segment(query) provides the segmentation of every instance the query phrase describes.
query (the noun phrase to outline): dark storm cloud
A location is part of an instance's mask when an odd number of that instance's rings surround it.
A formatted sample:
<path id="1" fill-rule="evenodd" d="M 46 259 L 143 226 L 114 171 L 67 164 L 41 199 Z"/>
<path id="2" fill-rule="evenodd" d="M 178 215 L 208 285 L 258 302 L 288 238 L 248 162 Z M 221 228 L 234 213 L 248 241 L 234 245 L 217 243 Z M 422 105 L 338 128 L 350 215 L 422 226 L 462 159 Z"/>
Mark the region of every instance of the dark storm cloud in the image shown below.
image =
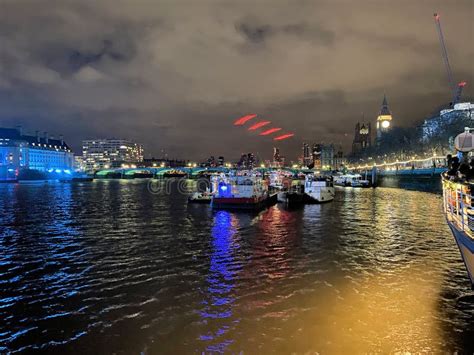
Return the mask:
<path id="1" fill-rule="evenodd" d="M 272 25 L 268 24 L 262 25 L 255 24 L 253 19 L 247 19 L 246 21 L 237 24 L 236 27 L 237 31 L 241 33 L 247 41 L 257 44 L 262 44 L 270 38 L 283 35 L 294 36 L 296 40 L 308 40 L 316 43 L 319 42 L 325 45 L 329 45 L 333 43 L 336 33 L 315 25 L 311 26 L 305 23 L 293 23 L 281 25 Z"/>
<path id="2" fill-rule="evenodd" d="M 419 2 L 406 0 L 398 1 L 255 1 L 251 2 L 181 1 L 49 1 L 3 0 L 0 7 L 0 124 L 13 125 L 21 123 L 32 131 L 38 129 L 64 134 L 75 148 L 79 147 L 81 138 L 105 136 L 124 136 L 142 141 L 149 152 L 158 156 L 162 150 L 170 155 L 198 159 L 210 154 L 222 154 L 234 158 L 244 151 L 251 150 L 269 157 L 273 142 L 232 126 L 232 120 L 253 111 L 298 135 L 280 144 L 283 152 L 290 157 L 296 157 L 302 140 L 332 142 L 349 147 L 354 125 L 364 112 L 366 120 L 374 121 L 385 91 L 397 125 L 411 125 L 429 115 L 450 97 L 432 16 L 433 11 L 441 12 L 451 62 L 457 79 L 465 79 L 472 84 L 466 88 L 465 97 L 473 96 L 472 1 L 456 1 L 456 7 L 446 1 Z"/>

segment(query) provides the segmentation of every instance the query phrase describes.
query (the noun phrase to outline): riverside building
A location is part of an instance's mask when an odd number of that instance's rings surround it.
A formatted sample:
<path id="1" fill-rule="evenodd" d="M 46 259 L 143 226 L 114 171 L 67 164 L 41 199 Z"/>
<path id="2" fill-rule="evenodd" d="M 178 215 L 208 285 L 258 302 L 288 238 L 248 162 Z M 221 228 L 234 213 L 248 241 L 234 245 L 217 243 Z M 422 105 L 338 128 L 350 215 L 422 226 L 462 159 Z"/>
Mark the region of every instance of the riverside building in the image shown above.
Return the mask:
<path id="1" fill-rule="evenodd" d="M 117 167 L 128 166 L 136 164 L 141 164 L 143 161 L 143 148 L 140 144 L 124 139 L 92 139 L 92 140 L 83 140 L 83 148 L 82 157 L 84 166 L 86 171 L 94 171 L 102 169 L 117 168 Z"/>
<path id="2" fill-rule="evenodd" d="M 30 135 L 24 134 L 22 129 L 19 125 L 17 128 L 0 128 L 0 180 L 4 181 L 15 180 L 23 178 L 27 179 L 35 177 L 39 179 L 45 179 L 64 174 L 68 175 L 72 173 L 74 162 L 74 156 L 69 146 L 68 146 L 61 135 L 59 139 L 50 138 L 47 132 L 41 135 L 37 130 L 35 135 Z"/>

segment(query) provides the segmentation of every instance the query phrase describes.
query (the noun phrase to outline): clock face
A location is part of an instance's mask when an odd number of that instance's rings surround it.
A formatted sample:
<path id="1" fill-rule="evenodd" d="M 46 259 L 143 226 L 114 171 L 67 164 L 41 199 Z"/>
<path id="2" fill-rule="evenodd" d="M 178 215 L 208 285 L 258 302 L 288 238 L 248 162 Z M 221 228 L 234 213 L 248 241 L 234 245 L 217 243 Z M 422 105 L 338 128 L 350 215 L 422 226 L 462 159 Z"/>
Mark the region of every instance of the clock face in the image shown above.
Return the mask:
<path id="1" fill-rule="evenodd" d="M 388 128 L 390 126 L 390 122 L 388 121 L 382 121 L 381 125 L 382 125 L 383 128 Z"/>

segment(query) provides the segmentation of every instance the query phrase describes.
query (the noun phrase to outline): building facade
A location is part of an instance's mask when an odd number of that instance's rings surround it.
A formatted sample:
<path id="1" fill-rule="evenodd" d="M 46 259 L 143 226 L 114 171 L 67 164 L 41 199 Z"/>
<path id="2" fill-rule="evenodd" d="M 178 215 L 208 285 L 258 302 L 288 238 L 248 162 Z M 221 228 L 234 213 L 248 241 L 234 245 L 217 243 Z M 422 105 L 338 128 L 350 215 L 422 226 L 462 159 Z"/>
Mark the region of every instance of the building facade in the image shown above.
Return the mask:
<path id="1" fill-rule="evenodd" d="M 20 127 L 15 129 L 7 128 L 0 128 L 0 180 L 14 180 L 24 175 L 35 172 L 45 177 L 47 173 L 60 174 L 71 174 L 74 166 L 74 156 L 69 146 L 64 142 L 63 138 L 57 139 L 50 138 L 46 131 L 41 138 L 38 130 L 35 135 L 25 135 Z"/>
<path id="2" fill-rule="evenodd" d="M 284 158 L 285 157 L 281 156 L 279 148 L 275 147 L 273 149 L 273 159 L 271 165 L 274 167 L 283 167 L 284 165 Z"/>
<path id="3" fill-rule="evenodd" d="M 352 154 L 355 155 L 365 150 L 371 146 L 371 123 L 362 123 L 358 122 L 355 127 L 355 131 L 354 138 L 352 145 Z"/>
<path id="4" fill-rule="evenodd" d="M 318 170 L 322 169 L 322 145 L 320 144 L 314 144 L 312 145 L 311 154 L 311 164 L 310 164 L 306 166 L 311 167 Z"/>
<path id="5" fill-rule="evenodd" d="M 435 141 L 439 141 L 440 144 L 449 142 L 450 140 L 454 141 L 454 137 L 458 134 L 463 131 L 464 127 L 468 127 L 472 126 L 472 121 L 474 118 L 474 104 L 469 102 L 454 104 L 454 107 L 448 109 L 444 109 L 440 111 L 439 115 L 426 119 L 420 127 L 421 131 L 421 141 L 426 144 Z"/>
<path id="6" fill-rule="evenodd" d="M 143 148 L 140 144 L 124 139 L 95 139 L 91 140 L 84 140 L 82 156 L 84 166 L 87 171 L 94 171 L 102 169 L 114 168 L 121 167 L 125 165 L 135 164 L 139 164 L 143 162 Z"/>
<path id="7" fill-rule="evenodd" d="M 334 155 L 334 165 L 332 169 L 332 170 L 336 170 L 340 171 L 343 170 L 346 165 L 346 160 L 343 153 L 341 146 L 336 152 Z"/>
<path id="8" fill-rule="evenodd" d="M 335 162 L 334 157 L 335 159 L 335 149 L 333 144 L 328 144 L 330 145 L 321 145 L 321 169 L 325 171 L 334 170 Z"/>
<path id="9" fill-rule="evenodd" d="M 246 154 L 242 154 L 240 159 L 238 163 L 237 164 L 238 167 L 242 168 L 251 169 L 255 168 L 258 164 L 258 160 L 254 155 L 253 153 L 248 153 Z"/>
<path id="10" fill-rule="evenodd" d="M 312 165 L 313 163 L 313 159 L 311 150 L 309 144 L 305 143 L 303 143 L 302 152 L 302 164 L 307 167 Z"/>
<path id="11" fill-rule="evenodd" d="M 389 109 L 387 100 L 385 94 L 384 96 L 381 109 L 377 119 L 376 128 L 377 126 L 377 141 L 379 142 L 381 139 L 383 134 L 390 131 L 392 124 L 392 115 Z"/>
<path id="12" fill-rule="evenodd" d="M 310 167 L 316 170 L 329 171 L 341 169 L 345 162 L 343 157 L 343 153 L 341 147 L 337 148 L 332 144 L 313 144 L 312 149 L 312 162 Z"/>

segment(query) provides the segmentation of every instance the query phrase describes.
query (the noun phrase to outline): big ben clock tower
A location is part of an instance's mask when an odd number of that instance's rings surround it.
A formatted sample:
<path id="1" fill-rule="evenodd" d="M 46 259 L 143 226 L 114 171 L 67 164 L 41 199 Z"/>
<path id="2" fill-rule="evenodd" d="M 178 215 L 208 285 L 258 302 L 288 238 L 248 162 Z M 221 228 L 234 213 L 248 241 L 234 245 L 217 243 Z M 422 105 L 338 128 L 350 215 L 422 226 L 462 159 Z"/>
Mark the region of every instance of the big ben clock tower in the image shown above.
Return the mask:
<path id="1" fill-rule="evenodd" d="M 389 111 L 387 100 L 385 94 L 384 96 L 382 106 L 379 114 L 377 118 L 376 130 L 377 132 L 377 141 L 378 139 L 379 141 L 383 134 L 389 131 L 390 131 L 392 123 L 392 116 L 390 110 Z"/>

